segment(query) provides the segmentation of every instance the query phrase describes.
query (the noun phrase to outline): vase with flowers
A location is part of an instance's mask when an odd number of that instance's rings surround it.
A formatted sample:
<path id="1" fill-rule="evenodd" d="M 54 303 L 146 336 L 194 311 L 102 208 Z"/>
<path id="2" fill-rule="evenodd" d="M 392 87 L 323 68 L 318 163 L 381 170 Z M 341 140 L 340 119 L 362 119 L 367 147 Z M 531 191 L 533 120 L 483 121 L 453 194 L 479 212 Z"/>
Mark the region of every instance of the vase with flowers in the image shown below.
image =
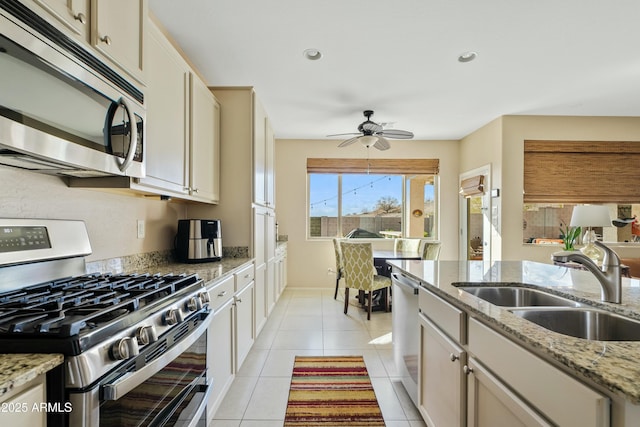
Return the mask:
<path id="1" fill-rule="evenodd" d="M 571 251 L 575 250 L 574 244 L 578 238 L 581 234 L 581 226 L 572 227 L 563 222 L 560 227 L 560 237 L 563 241 L 564 247 L 562 248 L 566 251 Z"/>

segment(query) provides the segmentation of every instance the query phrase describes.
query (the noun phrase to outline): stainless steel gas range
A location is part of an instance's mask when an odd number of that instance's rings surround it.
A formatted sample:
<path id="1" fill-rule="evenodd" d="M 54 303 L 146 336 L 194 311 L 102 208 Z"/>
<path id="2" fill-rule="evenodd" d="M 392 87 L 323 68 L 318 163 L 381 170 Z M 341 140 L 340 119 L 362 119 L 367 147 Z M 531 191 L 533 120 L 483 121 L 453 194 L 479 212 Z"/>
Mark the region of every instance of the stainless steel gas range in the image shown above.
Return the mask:
<path id="1" fill-rule="evenodd" d="M 85 224 L 81 221 L 22 219 L 0 219 L 0 352 L 29 353 L 64 353 L 64 387 L 58 397 L 73 409 L 67 414 L 56 414 L 55 423 L 71 426 L 205 426 L 206 401 L 212 387 L 206 377 L 206 331 L 211 319 L 208 296 L 203 282 L 197 275 L 175 274 L 162 275 L 142 274 L 85 274 L 85 256 L 92 252 Z"/>

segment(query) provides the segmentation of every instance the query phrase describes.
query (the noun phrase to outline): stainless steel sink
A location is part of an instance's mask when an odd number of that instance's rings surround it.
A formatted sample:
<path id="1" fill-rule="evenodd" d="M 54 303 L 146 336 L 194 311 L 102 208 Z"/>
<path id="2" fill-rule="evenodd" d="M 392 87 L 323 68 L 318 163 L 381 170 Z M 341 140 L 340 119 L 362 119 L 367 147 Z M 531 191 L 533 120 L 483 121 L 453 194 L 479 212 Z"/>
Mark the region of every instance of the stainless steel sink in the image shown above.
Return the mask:
<path id="1" fill-rule="evenodd" d="M 549 307 L 578 307 L 582 305 L 575 301 L 551 294 L 529 288 L 514 286 L 461 286 L 460 289 L 488 302 L 495 305 L 505 307 L 538 307 L 542 306 Z"/>
<path id="2" fill-rule="evenodd" d="M 537 324 L 545 328 L 558 333 L 584 339 L 607 341 L 640 341 L 640 321 L 628 318 L 605 311 L 588 308 L 569 308 L 565 309 L 515 309 L 510 311 L 522 318 Z"/>

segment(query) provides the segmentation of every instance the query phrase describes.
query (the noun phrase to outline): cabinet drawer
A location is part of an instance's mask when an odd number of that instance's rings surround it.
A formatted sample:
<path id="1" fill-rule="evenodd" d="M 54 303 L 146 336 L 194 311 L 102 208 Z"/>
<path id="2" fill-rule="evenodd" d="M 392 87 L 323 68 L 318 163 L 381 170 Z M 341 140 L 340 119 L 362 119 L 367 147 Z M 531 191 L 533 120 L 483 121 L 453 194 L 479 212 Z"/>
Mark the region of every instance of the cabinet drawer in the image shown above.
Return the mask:
<path id="1" fill-rule="evenodd" d="M 419 293 L 419 308 L 421 313 L 430 319 L 435 323 L 450 337 L 454 340 L 463 344 L 466 342 L 465 313 L 424 288 L 420 286 Z"/>
<path id="2" fill-rule="evenodd" d="M 210 307 L 214 312 L 219 309 L 222 305 L 233 297 L 235 290 L 235 283 L 234 276 L 230 275 L 229 276 L 220 281 L 216 282 L 210 287 L 208 287 L 208 290 L 210 302 Z"/>
<path id="3" fill-rule="evenodd" d="M 243 268 L 235 273 L 235 290 L 236 292 L 240 290 L 245 288 L 248 284 L 254 280 L 255 273 L 253 263 L 248 266 Z"/>
<path id="4" fill-rule="evenodd" d="M 556 368 L 503 336 L 474 319 L 469 319 L 469 352 L 475 355 L 489 369 L 542 413 L 555 424 L 562 426 L 606 427 L 610 425 L 610 403 L 609 399 Z"/>

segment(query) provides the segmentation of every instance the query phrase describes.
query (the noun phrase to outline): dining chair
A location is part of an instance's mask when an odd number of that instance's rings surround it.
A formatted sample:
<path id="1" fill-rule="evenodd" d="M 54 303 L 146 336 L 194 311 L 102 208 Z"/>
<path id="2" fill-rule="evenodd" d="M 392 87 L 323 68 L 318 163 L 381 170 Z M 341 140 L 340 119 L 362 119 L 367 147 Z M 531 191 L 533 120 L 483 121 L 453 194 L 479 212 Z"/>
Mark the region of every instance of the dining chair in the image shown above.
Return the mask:
<path id="1" fill-rule="evenodd" d="M 342 257 L 340 245 L 340 239 L 336 238 L 333 238 L 333 242 L 336 262 L 336 286 L 334 294 L 334 300 L 337 299 L 337 295 L 339 287 L 340 280 L 344 275 L 342 263 Z"/>
<path id="2" fill-rule="evenodd" d="M 419 249 L 421 241 L 420 239 L 412 238 L 396 238 L 394 244 L 394 251 L 416 252 L 417 253 Z"/>
<path id="3" fill-rule="evenodd" d="M 391 281 L 389 277 L 378 275 L 373 263 L 373 253 L 371 243 L 364 243 L 344 242 L 340 242 L 345 283 L 345 300 L 344 313 L 347 314 L 349 303 L 349 289 L 352 288 L 365 292 L 367 315 L 367 320 L 370 320 L 372 307 L 372 296 L 374 291 L 379 290 L 384 290 L 384 293 L 391 285 Z M 388 302 L 389 300 L 385 294 L 386 307 L 385 311 L 389 311 Z"/>
<path id="4" fill-rule="evenodd" d="M 428 241 L 424 240 L 421 243 L 421 248 L 419 252 L 423 260 L 438 260 L 441 247 L 441 242 Z"/>

